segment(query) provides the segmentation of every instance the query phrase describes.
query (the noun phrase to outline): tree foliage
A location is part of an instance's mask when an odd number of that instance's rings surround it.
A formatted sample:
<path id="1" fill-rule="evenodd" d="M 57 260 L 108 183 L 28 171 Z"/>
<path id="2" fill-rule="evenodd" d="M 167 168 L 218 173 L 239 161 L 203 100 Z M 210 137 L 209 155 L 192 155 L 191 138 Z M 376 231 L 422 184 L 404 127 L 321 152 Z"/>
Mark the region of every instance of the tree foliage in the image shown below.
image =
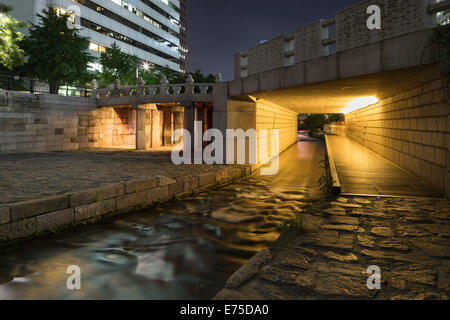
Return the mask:
<path id="1" fill-rule="evenodd" d="M 307 130 L 311 132 L 317 131 L 319 130 L 323 130 L 324 126 L 326 122 L 325 117 L 325 115 L 319 114 L 309 114 L 311 115 L 306 115 L 305 119 L 303 123 L 300 127 L 300 129 Z"/>
<path id="2" fill-rule="evenodd" d="M 67 21 L 70 15 L 66 14 L 59 14 L 52 8 L 42 10 L 44 14 L 38 14 L 41 23 L 32 25 L 29 36 L 25 37 L 22 44 L 25 51 L 29 57 L 26 66 L 26 72 L 28 76 L 37 78 L 50 84 L 50 89 L 52 93 L 57 93 L 60 85 L 85 84 L 91 77 L 88 72 L 88 64 L 93 61 L 93 57 L 89 54 L 89 40 L 79 35 L 78 30 L 69 27 Z"/>
<path id="3" fill-rule="evenodd" d="M 184 77 L 179 73 L 171 69 L 167 66 L 164 67 L 156 66 L 155 67 L 148 71 L 143 73 L 142 77 L 146 84 L 152 84 L 150 85 L 160 84 L 161 78 L 165 75 L 169 83 L 181 83 L 185 82 L 185 77 Z"/>
<path id="4" fill-rule="evenodd" d="M 342 114 L 332 114 L 328 116 L 328 122 L 332 123 L 333 122 L 338 122 L 343 121 L 345 120 L 345 116 Z"/>
<path id="5" fill-rule="evenodd" d="M 15 19 L 8 16 L 8 14 L 12 9 L 12 8 L 0 3 L 0 64 L 3 69 L 11 70 L 24 64 L 25 61 L 24 56 L 24 51 L 20 47 L 20 42 L 23 38 L 23 34 L 17 30 L 25 27 L 25 24 Z"/>
<path id="6" fill-rule="evenodd" d="M 139 59 L 134 55 L 130 55 L 121 51 L 120 46 L 114 42 L 106 51 L 101 53 L 100 62 L 102 68 L 102 72 L 98 75 L 103 85 L 107 85 L 113 83 L 115 79 L 119 79 L 122 83 L 126 83 L 130 84 L 135 82 L 136 73 L 136 69 L 139 64 Z"/>
<path id="7" fill-rule="evenodd" d="M 216 77 L 212 74 L 210 74 L 206 76 L 202 74 L 200 70 L 197 70 L 193 73 L 191 73 L 195 83 L 215 83 L 216 81 Z"/>

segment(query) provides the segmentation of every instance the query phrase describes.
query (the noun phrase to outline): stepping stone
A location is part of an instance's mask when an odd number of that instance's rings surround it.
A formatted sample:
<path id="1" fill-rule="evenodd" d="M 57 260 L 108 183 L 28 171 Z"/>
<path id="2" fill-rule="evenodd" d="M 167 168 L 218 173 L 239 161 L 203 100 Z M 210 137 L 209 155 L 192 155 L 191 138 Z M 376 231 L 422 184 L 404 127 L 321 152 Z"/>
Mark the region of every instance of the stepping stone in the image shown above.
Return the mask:
<path id="1" fill-rule="evenodd" d="M 357 256 L 352 253 L 346 254 L 348 255 L 343 255 L 330 251 L 327 252 L 322 255 L 326 257 L 326 258 L 336 260 L 342 262 L 349 262 L 358 261 L 358 260 Z"/>
<path id="2" fill-rule="evenodd" d="M 376 238 L 371 236 L 365 235 L 358 235 L 357 237 L 358 241 L 361 246 L 366 247 L 373 248 L 375 245 Z"/>
<path id="3" fill-rule="evenodd" d="M 392 229 L 387 227 L 373 227 L 370 232 L 373 234 L 384 237 L 395 237 L 395 235 Z"/>

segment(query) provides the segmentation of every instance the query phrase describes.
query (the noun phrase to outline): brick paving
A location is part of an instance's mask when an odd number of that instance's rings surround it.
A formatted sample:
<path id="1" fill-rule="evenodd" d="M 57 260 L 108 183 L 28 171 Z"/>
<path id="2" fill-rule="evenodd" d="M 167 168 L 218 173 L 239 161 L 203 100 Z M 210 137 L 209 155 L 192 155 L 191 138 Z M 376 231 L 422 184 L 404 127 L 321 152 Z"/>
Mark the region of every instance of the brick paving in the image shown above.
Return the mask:
<path id="1" fill-rule="evenodd" d="M 271 249 L 263 250 L 250 260 L 229 279 L 224 289 L 217 295 L 216 299 L 387 299 L 448 299 L 450 295 L 450 204 L 449 200 L 342 196 L 336 200 L 328 203 L 318 201 L 303 214 L 305 231 L 301 234 L 291 231 L 284 233 Z M 381 270 L 381 290 L 371 290 L 367 289 L 367 267 L 377 265 Z"/>
<path id="2" fill-rule="evenodd" d="M 11 154 L 0 155 L 0 204 L 14 203 L 21 201 L 95 188 L 108 184 L 152 177 L 158 175 L 162 175 L 174 179 L 178 179 L 205 173 L 215 173 L 225 166 L 195 165 L 183 165 L 177 166 L 172 163 L 170 152 L 163 148 L 161 150 L 140 152 L 108 149 L 85 152 Z"/>

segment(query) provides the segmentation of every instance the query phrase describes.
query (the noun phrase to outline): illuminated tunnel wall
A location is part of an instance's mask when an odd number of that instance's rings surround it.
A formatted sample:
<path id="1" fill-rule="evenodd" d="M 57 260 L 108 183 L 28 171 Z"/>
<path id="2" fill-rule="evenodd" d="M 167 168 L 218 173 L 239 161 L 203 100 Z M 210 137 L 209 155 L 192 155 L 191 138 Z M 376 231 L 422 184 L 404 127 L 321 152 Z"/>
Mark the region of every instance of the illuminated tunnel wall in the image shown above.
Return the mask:
<path id="1" fill-rule="evenodd" d="M 441 77 L 410 90 L 406 91 L 367 107 L 352 112 L 346 115 L 347 135 L 356 141 L 428 182 L 440 191 L 444 191 L 450 196 L 448 171 L 450 167 L 449 140 L 450 123 L 449 110 L 449 85 L 448 78 Z"/>
<path id="2" fill-rule="evenodd" d="M 270 129 L 279 129 L 279 151 L 282 152 L 298 140 L 297 132 L 298 126 L 298 114 L 278 105 L 261 100 L 257 102 L 250 101 L 228 100 L 228 129 L 241 129 L 245 130 L 252 129 L 256 129 L 258 140 L 259 138 L 259 130 L 263 129 L 267 129 L 269 135 L 266 146 L 267 150 L 267 154 L 269 158 L 274 157 L 271 153 L 271 148 Z M 258 166 L 262 164 L 258 156 Z M 259 148 L 259 139 L 256 144 Z M 248 162 L 248 153 L 246 159 Z"/>

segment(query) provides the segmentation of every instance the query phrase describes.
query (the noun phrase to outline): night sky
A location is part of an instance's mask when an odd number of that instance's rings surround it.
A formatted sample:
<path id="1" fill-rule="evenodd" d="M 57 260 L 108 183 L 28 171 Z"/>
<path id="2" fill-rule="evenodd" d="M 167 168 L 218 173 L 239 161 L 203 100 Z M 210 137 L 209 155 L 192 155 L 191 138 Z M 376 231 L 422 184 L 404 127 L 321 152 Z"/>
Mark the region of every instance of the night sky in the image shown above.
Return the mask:
<path id="1" fill-rule="evenodd" d="M 233 55 L 238 52 L 243 51 L 257 44 L 262 40 L 269 40 L 283 34 L 290 34 L 299 28 L 320 19 L 327 19 L 333 17 L 335 12 L 362 1 L 360 0 L 189 0 L 188 11 L 189 9 L 188 22 L 189 61 L 188 66 L 190 72 L 200 69 L 204 74 L 221 72 L 225 80 L 233 80 Z"/>

